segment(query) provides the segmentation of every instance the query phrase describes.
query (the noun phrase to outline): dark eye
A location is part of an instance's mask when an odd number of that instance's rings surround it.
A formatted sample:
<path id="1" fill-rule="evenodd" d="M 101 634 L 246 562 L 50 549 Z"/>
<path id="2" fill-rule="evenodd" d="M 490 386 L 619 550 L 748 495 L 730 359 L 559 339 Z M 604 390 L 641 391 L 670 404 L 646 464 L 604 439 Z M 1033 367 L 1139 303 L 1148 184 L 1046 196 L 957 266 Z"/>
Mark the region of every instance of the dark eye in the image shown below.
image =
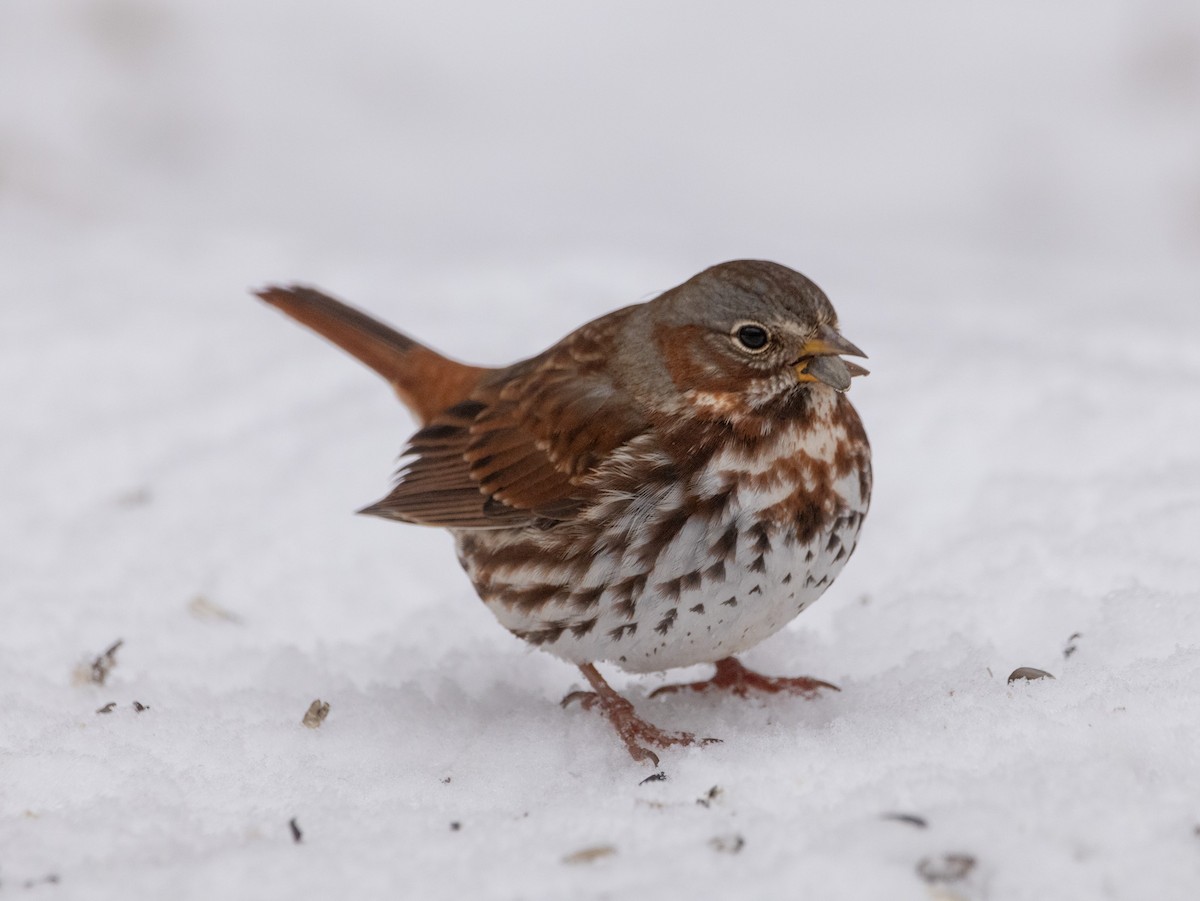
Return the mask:
<path id="1" fill-rule="evenodd" d="M 745 348 L 752 351 L 762 350 L 769 343 L 769 333 L 763 326 L 752 324 L 747 324 L 739 327 L 735 333 L 736 340 Z"/>

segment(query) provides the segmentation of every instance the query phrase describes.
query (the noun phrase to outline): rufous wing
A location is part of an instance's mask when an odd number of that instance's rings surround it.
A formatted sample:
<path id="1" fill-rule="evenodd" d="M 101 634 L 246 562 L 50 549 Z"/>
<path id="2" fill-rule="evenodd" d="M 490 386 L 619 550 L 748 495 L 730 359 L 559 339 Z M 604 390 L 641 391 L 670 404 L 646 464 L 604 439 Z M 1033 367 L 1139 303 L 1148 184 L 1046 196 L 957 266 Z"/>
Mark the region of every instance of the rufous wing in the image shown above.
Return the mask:
<path id="1" fill-rule="evenodd" d="M 630 398 L 599 367 L 584 371 L 573 359 L 569 343 L 536 358 L 485 378 L 471 397 L 440 414 L 414 436 L 405 454 L 412 458 L 400 472 L 397 486 L 387 497 L 362 512 L 410 522 L 461 529 L 517 527 L 543 520 L 568 520 L 595 497 L 588 477 L 615 450 L 649 428 Z"/>

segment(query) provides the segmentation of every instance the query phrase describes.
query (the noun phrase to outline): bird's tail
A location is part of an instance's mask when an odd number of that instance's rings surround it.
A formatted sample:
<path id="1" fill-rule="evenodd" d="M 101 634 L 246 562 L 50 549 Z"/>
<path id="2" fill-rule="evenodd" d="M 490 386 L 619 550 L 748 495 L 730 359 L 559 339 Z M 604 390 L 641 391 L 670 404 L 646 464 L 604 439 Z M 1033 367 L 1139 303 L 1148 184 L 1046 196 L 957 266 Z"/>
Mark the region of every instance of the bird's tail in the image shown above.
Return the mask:
<path id="1" fill-rule="evenodd" d="M 425 423 L 441 412 L 468 398 L 482 376 L 490 370 L 453 361 L 364 313 L 315 289 L 302 286 L 270 286 L 255 292 L 260 298 L 329 340 L 375 371 L 390 383 L 398 397 L 421 422 Z"/>

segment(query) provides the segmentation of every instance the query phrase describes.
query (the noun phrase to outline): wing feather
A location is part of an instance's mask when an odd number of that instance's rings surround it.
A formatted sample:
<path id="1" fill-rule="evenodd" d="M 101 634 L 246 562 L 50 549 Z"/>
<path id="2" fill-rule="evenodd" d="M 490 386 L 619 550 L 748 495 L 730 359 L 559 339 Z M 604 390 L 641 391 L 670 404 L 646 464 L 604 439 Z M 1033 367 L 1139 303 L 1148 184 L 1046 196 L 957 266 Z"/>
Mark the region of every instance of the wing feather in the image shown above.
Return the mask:
<path id="1" fill-rule="evenodd" d="M 362 511 L 404 521 L 461 529 L 480 529 L 525 526 L 540 520 L 568 520 L 595 497 L 588 476 L 618 447 L 649 429 L 635 402 L 610 379 L 601 357 L 591 353 L 582 364 L 572 350 L 581 340 L 594 347 L 613 331 L 626 311 L 618 311 L 581 329 L 543 355 L 484 379 L 467 400 L 436 416 L 411 439 L 397 485 L 387 497 Z"/>

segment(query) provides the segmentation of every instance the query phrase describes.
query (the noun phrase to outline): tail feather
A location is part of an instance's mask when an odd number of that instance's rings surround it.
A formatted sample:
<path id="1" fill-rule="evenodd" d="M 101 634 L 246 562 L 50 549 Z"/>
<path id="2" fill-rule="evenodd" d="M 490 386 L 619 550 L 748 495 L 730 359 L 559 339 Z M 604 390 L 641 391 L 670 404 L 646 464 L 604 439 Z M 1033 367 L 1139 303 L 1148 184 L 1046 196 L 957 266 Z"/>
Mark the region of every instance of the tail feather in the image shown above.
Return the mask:
<path id="1" fill-rule="evenodd" d="M 315 289 L 303 286 L 270 286 L 255 292 L 260 298 L 321 335 L 365 364 L 389 382 L 399 398 L 422 423 L 467 398 L 483 376 L 490 370 L 453 361 L 362 312 Z"/>

